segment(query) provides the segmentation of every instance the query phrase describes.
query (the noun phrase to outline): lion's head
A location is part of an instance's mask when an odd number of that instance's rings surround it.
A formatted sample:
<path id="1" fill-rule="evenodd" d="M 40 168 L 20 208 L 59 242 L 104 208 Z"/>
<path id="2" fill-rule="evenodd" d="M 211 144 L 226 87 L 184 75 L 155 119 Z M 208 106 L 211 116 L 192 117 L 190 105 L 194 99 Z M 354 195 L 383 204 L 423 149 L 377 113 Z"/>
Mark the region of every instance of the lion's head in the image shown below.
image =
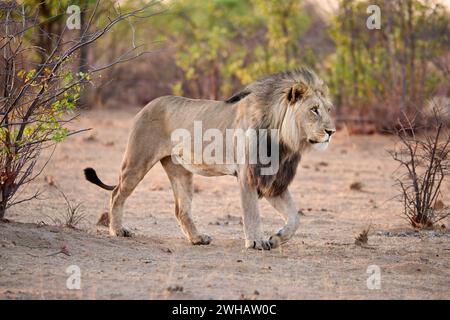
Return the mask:
<path id="1" fill-rule="evenodd" d="M 321 79 L 318 78 L 313 72 L 306 69 L 300 69 L 303 76 L 298 78 L 298 82 L 290 87 L 286 96 L 288 107 L 288 114 L 295 119 L 296 124 L 295 126 L 298 130 L 298 137 L 305 139 L 305 141 L 317 149 L 325 150 L 330 141 L 331 137 L 336 130 L 334 122 L 331 115 L 332 108 L 333 106 L 328 96 L 328 89 Z"/>
<path id="2" fill-rule="evenodd" d="M 332 104 L 328 96 L 328 89 L 324 82 L 312 71 L 306 68 L 300 68 L 294 71 L 278 73 L 254 82 L 249 85 L 243 90 L 228 100 L 233 103 L 247 97 L 255 103 L 249 103 L 253 108 L 253 126 L 260 128 L 271 128 L 280 129 L 281 140 L 293 150 L 300 152 L 312 145 L 315 149 L 326 149 L 332 135 L 336 130 L 331 114 Z"/>

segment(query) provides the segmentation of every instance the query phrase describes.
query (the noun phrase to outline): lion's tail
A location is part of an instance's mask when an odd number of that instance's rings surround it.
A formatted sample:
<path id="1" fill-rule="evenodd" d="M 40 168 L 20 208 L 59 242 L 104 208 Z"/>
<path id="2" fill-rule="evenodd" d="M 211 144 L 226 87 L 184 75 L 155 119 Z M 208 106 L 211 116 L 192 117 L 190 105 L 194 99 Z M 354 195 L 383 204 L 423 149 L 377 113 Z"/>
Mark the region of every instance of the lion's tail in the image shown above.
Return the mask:
<path id="1" fill-rule="evenodd" d="M 108 190 L 112 191 L 116 186 L 112 186 L 104 184 L 99 178 L 96 173 L 96 171 L 92 168 L 85 168 L 84 170 L 85 178 L 90 182 L 106 190 Z"/>

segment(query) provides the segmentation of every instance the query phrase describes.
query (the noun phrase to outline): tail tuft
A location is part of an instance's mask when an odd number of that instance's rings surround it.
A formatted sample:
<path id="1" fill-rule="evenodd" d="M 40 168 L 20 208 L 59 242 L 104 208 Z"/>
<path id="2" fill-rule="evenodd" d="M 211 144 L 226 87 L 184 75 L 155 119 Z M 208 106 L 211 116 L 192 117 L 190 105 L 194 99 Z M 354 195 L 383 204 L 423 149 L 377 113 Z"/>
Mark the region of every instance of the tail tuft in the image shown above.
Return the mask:
<path id="1" fill-rule="evenodd" d="M 107 185 L 102 182 L 97 175 L 95 170 L 94 169 L 89 167 L 84 169 L 84 173 L 86 180 L 104 189 L 112 191 L 110 190 L 112 190 L 116 187 L 114 186 Z"/>

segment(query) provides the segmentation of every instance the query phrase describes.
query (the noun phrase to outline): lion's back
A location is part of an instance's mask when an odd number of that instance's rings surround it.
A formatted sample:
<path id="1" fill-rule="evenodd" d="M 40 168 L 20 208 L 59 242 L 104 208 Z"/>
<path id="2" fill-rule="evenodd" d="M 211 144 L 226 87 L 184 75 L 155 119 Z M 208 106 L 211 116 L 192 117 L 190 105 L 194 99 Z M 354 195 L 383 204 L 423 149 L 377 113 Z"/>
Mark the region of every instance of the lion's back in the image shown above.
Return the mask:
<path id="1" fill-rule="evenodd" d="M 198 99 L 193 99 L 179 96 L 169 95 L 156 98 L 146 105 L 139 116 L 147 119 L 147 121 L 158 119 L 164 121 L 168 128 L 175 129 L 189 125 L 193 125 L 194 121 L 201 121 L 206 127 L 212 127 L 221 128 L 224 123 L 230 123 L 234 121 L 236 114 L 236 109 L 225 102 L 216 100 Z"/>

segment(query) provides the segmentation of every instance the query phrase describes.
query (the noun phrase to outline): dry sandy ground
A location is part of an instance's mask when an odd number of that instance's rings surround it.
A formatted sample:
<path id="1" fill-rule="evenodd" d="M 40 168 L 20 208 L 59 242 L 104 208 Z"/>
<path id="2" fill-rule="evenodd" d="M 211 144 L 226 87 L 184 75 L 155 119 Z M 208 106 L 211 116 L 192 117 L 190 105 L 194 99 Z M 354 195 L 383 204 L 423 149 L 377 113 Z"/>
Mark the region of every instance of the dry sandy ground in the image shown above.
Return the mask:
<path id="1" fill-rule="evenodd" d="M 393 144 L 388 136 L 348 136 L 344 130 L 338 132 L 333 144 L 324 153 L 311 153 L 305 156 L 291 190 L 296 201 L 305 214 L 296 236 L 282 248 L 268 251 L 245 251 L 240 216 L 239 196 L 235 177 L 195 178 L 194 216 L 200 230 L 212 236 L 213 242 L 208 246 L 192 246 L 184 239 L 174 217 L 174 204 L 168 180 L 160 164 L 153 168 L 128 201 L 123 222 L 137 235 L 133 238 L 114 238 L 95 226 L 98 216 L 108 208 L 109 193 L 85 181 L 81 169 L 92 165 L 106 183 L 115 184 L 132 117 L 137 110 L 112 112 L 98 111 L 85 113 L 78 127 L 93 127 L 93 132 L 70 138 L 58 147 L 52 161 L 43 174 L 22 196 L 39 187 L 43 192 L 42 200 L 19 204 L 8 212 L 9 223 L 0 223 L 0 298 L 9 298 L 168 299 L 330 299 L 382 299 L 387 298 L 450 299 L 450 234 L 426 232 L 408 235 L 408 225 L 401 217 L 401 206 L 391 199 L 396 191 L 393 185 L 392 173 L 395 167 L 385 150 Z M 53 221 L 66 211 L 65 202 L 49 181 L 53 181 L 74 203 L 82 202 L 86 217 L 75 230 L 55 226 Z M 265 200 L 261 200 L 264 231 L 269 235 L 282 226 L 282 220 Z M 81 271 L 81 290 L 66 289 L 67 269 L 70 265 L 78 265 Z M 367 289 L 367 268 L 371 265 L 379 266 L 381 273 L 381 289 Z M 370 224 L 371 230 L 368 247 L 354 245 L 354 237 Z M 362 191 L 351 190 L 349 186 L 356 181 L 363 184 Z M 64 247 L 70 255 L 57 253 Z M 448 195 L 450 188 L 446 184 L 444 191 Z"/>

